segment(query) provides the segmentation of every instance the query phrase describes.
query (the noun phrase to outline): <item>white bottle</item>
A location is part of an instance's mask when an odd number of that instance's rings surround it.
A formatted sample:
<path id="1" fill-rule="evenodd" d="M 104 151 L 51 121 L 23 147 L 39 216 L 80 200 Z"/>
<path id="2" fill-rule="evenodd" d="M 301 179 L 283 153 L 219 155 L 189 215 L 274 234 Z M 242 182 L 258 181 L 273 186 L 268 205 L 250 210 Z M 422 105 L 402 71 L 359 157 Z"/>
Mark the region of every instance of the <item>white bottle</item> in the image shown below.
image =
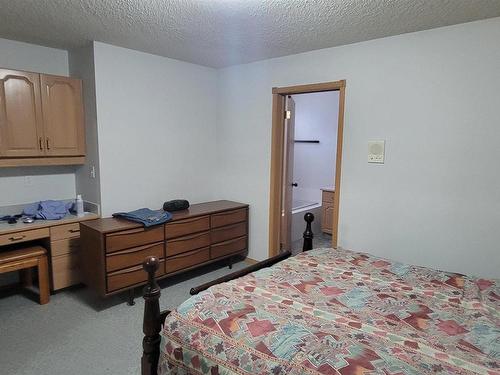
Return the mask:
<path id="1" fill-rule="evenodd" d="M 76 208 L 77 216 L 82 217 L 80 216 L 84 216 L 84 211 L 83 200 L 81 194 L 78 194 L 76 200 Z"/>

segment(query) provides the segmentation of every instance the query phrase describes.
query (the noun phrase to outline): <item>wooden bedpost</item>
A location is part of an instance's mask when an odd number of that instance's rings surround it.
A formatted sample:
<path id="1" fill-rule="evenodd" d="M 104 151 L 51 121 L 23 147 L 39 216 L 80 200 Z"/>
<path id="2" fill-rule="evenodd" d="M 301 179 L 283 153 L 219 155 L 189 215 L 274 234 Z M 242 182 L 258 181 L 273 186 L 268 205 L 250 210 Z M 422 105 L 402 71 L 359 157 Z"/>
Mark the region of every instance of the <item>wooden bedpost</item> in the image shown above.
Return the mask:
<path id="1" fill-rule="evenodd" d="M 143 342 L 143 353 L 141 363 L 141 375 L 156 375 L 160 350 L 160 334 L 161 326 L 159 300 L 161 292 L 155 278 L 155 273 L 159 267 L 159 259 L 150 255 L 143 263 L 143 268 L 148 274 L 148 281 L 143 291 L 143 297 L 145 301 L 144 311 L 143 328 L 144 335 Z"/>
<path id="2" fill-rule="evenodd" d="M 304 219 L 306 222 L 306 228 L 303 234 L 303 251 L 307 251 L 312 249 L 313 247 L 313 239 L 314 235 L 312 231 L 311 224 L 314 220 L 314 215 L 309 212 L 304 215 Z"/>

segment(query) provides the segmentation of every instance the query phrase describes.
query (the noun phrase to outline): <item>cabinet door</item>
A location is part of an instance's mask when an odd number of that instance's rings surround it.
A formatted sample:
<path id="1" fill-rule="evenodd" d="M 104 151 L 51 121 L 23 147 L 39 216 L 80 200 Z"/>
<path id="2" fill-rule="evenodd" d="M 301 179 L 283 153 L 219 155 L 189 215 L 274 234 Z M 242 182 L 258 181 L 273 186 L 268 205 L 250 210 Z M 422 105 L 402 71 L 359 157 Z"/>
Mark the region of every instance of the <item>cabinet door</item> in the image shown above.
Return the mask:
<path id="1" fill-rule="evenodd" d="M 333 225 L 333 204 L 323 202 L 323 210 L 322 215 L 323 213 L 322 222 L 322 231 L 330 234 L 332 233 Z"/>
<path id="2" fill-rule="evenodd" d="M 46 153 L 52 156 L 77 156 L 85 154 L 85 140 L 83 115 L 82 92 L 81 80 L 66 77 L 54 76 L 41 74 L 41 91 Z"/>
<path id="3" fill-rule="evenodd" d="M 43 132 L 40 94 L 39 75 L 35 73 L 22 72 L 10 70 L 0 69 L 0 155 L 4 157 L 26 157 L 43 155 L 44 151 L 42 142 L 44 136 Z"/>

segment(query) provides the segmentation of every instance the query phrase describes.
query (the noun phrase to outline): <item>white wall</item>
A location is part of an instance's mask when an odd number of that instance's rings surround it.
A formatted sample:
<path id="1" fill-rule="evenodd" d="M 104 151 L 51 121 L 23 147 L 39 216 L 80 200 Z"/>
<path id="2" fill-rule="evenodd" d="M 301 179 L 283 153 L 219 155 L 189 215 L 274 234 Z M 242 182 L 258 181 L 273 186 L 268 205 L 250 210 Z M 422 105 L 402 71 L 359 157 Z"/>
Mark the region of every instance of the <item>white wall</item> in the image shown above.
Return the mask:
<path id="1" fill-rule="evenodd" d="M 213 199 L 213 171 L 217 169 L 215 165 L 215 135 L 217 76 L 214 69 L 95 42 L 94 49 L 101 188 L 101 212 L 107 216 L 114 212 L 135 209 L 141 207 L 160 208 L 164 201 L 176 198 L 184 198 L 193 203 Z"/>
<path id="2" fill-rule="evenodd" d="M 45 199 L 65 199 L 75 197 L 75 178 L 74 169 L 66 167 L 40 167 L 38 168 L 0 168 L 0 206 L 19 204 Z M 59 75 L 68 75 L 68 56 L 66 51 L 13 41 L 0 38 L 0 67 Z M 24 176 L 31 176 L 30 182 L 26 184 Z"/>
<path id="3" fill-rule="evenodd" d="M 95 78 L 94 59 L 94 47 L 92 42 L 87 46 L 69 51 L 69 68 L 72 76 L 82 79 L 85 122 L 86 152 L 85 164 L 78 167 L 75 174 L 76 188 L 76 192 L 82 195 L 84 200 L 100 204 L 100 175 L 99 164 L 98 141 Z M 92 177 L 91 173 L 92 167 L 96 177 Z"/>
<path id="4" fill-rule="evenodd" d="M 219 72 L 219 92 L 217 133 L 218 195 L 250 203 L 250 257 L 261 260 L 267 256 L 271 119 L 271 87 L 347 79 L 340 226 L 340 245 L 403 261 L 455 271 L 496 277 L 500 277 L 500 176 L 497 157 L 500 140 L 500 47 L 500 17 L 487 20 L 382 39 L 227 68 Z M 386 139 L 386 165 L 367 164 L 367 141 L 372 138 Z"/>
<path id="5" fill-rule="evenodd" d="M 59 75 L 68 75 L 68 57 L 67 51 L 14 41 L 0 38 L 0 67 L 5 68 L 22 70 L 43 73 Z"/>
<path id="6" fill-rule="evenodd" d="M 294 95 L 295 107 L 295 140 L 319 140 L 320 144 L 312 143 L 294 143 L 294 181 L 299 185 L 293 189 L 293 199 L 321 203 L 321 188 L 334 188 L 338 114 L 339 91 L 333 92 L 325 92 Z"/>

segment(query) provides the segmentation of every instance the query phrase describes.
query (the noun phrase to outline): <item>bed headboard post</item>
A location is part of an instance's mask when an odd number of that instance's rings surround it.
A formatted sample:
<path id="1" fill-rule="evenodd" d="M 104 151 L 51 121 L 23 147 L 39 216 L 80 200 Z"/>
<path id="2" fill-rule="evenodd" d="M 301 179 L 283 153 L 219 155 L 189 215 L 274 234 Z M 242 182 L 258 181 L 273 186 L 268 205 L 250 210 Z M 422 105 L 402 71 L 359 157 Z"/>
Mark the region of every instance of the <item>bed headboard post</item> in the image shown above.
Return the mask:
<path id="1" fill-rule="evenodd" d="M 145 301 L 144 310 L 143 331 L 144 335 L 143 342 L 143 353 L 141 361 L 141 375 L 156 375 L 160 350 L 160 334 L 161 327 L 159 301 L 161 292 L 155 278 L 155 273 L 159 267 L 159 259 L 150 255 L 143 263 L 143 268 L 148 274 L 148 281 L 143 291 L 143 297 Z"/>
<path id="2" fill-rule="evenodd" d="M 306 222 L 306 228 L 303 234 L 303 251 L 307 251 L 312 249 L 313 247 L 313 241 L 314 233 L 313 235 L 311 224 L 314 220 L 314 215 L 309 212 L 304 215 L 304 219 Z"/>

